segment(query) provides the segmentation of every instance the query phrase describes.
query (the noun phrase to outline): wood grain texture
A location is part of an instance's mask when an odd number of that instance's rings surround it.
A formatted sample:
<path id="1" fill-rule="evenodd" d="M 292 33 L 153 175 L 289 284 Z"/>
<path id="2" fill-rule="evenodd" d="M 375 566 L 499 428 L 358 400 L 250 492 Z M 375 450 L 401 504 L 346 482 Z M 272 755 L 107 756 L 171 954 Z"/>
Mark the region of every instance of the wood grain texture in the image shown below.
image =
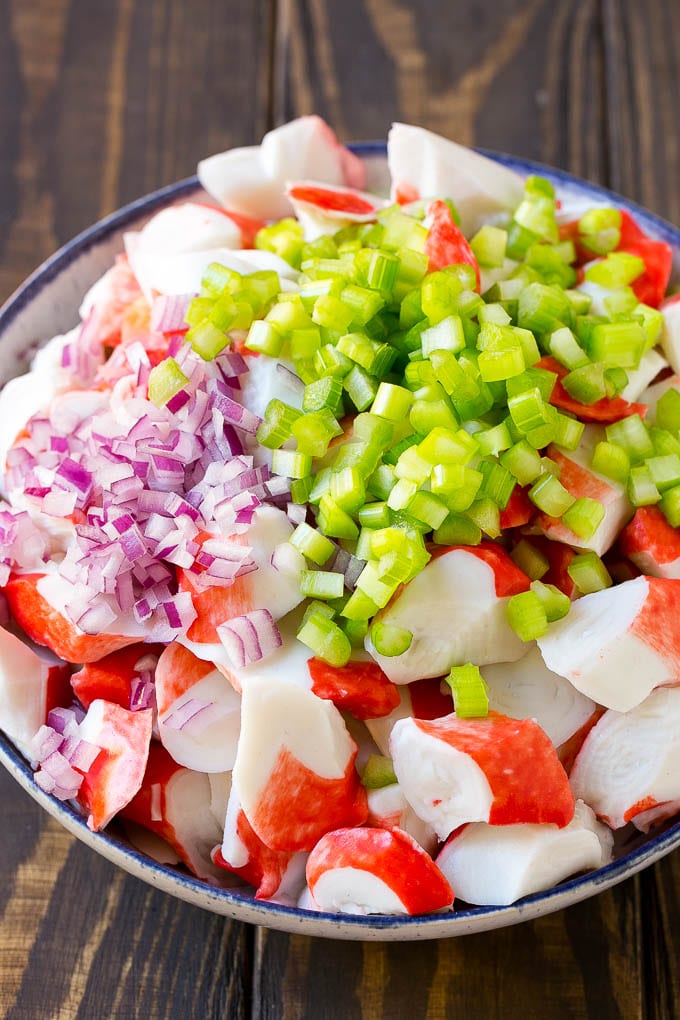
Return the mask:
<path id="1" fill-rule="evenodd" d="M 316 110 L 346 138 L 382 138 L 392 119 L 408 119 L 464 141 L 548 162 L 609 185 L 679 222 L 680 136 L 678 119 L 680 11 L 676 0 L 650 0 L 643 8 L 629 0 L 463 0 L 443 5 L 439 0 L 112 0 L 0 0 L 0 300 L 59 243 L 121 203 L 192 172 L 198 155 L 256 141 L 270 123 Z M 80 845 L 44 815 L 7 775 L 0 774 L 4 818 L 0 838 L 0 1015 L 24 1020 L 122 1018 L 243 1018 L 305 1020 L 420 1018 L 607 1018 L 669 1020 L 680 1015 L 680 855 L 598 898 L 517 928 L 452 941 L 399 945 L 330 942 L 246 928 L 165 897 L 120 872 Z"/>

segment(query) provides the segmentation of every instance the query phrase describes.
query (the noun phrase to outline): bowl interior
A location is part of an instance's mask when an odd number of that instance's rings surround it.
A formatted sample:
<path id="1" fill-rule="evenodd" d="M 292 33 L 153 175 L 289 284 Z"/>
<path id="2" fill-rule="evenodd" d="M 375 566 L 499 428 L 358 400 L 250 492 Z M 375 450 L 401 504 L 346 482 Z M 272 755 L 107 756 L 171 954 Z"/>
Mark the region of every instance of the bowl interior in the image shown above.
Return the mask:
<path id="1" fill-rule="evenodd" d="M 250 892 L 212 887 L 173 867 L 160 865 L 135 849 L 116 828 L 96 834 L 89 830 L 83 817 L 70 805 L 54 800 L 35 785 L 31 768 L 6 737 L 0 733 L 0 760 L 30 795 L 75 836 L 109 860 L 153 886 L 200 907 L 240 920 L 291 932 L 355 940 L 413 940 L 449 937 L 510 925 L 557 910 L 602 891 L 656 861 L 680 844 L 680 822 L 671 822 L 647 837 L 628 828 L 616 835 L 616 859 L 607 866 L 506 907 L 460 907 L 451 913 L 414 917 L 355 916 L 312 912 L 254 900 Z M 77 310 L 84 295 L 123 249 L 124 231 L 137 228 L 160 207 L 203 194 L 196 178 L 189 178 L 132 203 L 80 234 L 38 268 L 0 310 L 1 382 L 26 370 L 33 351 L 52 336 L 71 328 L 77 323 Z M 615 205 L 629 210 L 647 233 L 672 245 L 674 256 L 674 276 L 680 281 L 680 230 L 617 195 L 556 170 L 517 158 L 486 153 L 524 176 L 535 172 L 551 178 L 566 206 L 577 210 L 587 204 Z M 364 143 L 352 147 L 367 164 L 368 190 L 386 194 L 389 186 L 384 143 Z"/>

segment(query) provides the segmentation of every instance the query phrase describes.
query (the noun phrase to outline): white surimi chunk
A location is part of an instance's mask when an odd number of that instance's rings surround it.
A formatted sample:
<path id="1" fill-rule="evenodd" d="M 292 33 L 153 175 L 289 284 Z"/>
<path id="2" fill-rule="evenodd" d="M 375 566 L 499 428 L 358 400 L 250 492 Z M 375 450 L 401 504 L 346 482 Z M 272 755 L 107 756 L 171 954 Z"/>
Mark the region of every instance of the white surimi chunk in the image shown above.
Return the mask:
<path id="1" fill-rule="evenodd" d="M 620 395 L 625 401 L 636 402 L 661 371 L 668 367 L 668 361 L 654 348 L 644 352 L 637 369 L 627 370 L 628 382 Z"/>
<path id="2" fill-rule="evenodd" d="M 491 826 L 484 823 L 471 823 L 448 842 L 436 858 L 436 862 L 459 898 L 473 905 L 508 905 L 523 897 L 552 887 L 557 883 L 580 871 L 603 866 L 611 859 L 612 835 L 603 824 L 598 823 L 592 810 L 581 801 L 577 801 L 573 820 L 562 829 L 553 824 L 519 824 L 504 826 Z"/>
<path id="3" fill-rule="evenodd" d="M 664 322 L 661 338 L 661 345 L 667 359 L 675 373 L 680 373 L 680 301 L 672 300 L 665 303 L 661 309 Z"/>
<path id="4" fill-rule="evenodd" d="M 0 628 L 0 727 L 25 757 L 30 757 L 29 746 L 32 739 L 42 724 L 46 722 L 49 673 L 49 653 L 41 657 L 16 636 L 4 628 Z"/>
<path id="5" fill-rule="evenodd" d="M 418 728 L 410 718 L 395 723 L 390 740 L 390 747 L 395 773 L 406 798 L 420 818 L 434 829 L 440 839 L 445 839 L 452 831 L 465 822 L 488 820 L 494 796 L 486 776 L 478 764 L 468 755 Z"/>
<path id="6" fill-rule="evenodd" d="M 382 878 L 363 869 L 354 867 L 343 867 L 329 870 L 315 881 L 312 899 L 320 910 L 360 915 L 375 914 L 389 914 L 400 915 L 409 913 L 397 894 Z"/>
<path id="7" fill-rule="evenodd" d="M 611 711 L 605 713 L 588 735 L 576 759 L 569 778 L 575 796 L 583 799 L 614 829 L 620 828 L 637 815 L 659 806 L 680 800 L 680 689 L 658 689 L 639 705 L 626 713 Z"/>
<path id="8" fill-rule="evenodd" d="M 398 828 L 407 833 L 427 852 L 432 855 L 438 843 L 437 835 L 433 828 L 421 819 L 411 807 L 398 783 L 392 783 L 391 785 L 377 789 L 368 790 L 367 796 L 369 812 L 368 825 L 385 828 Z"/>
<path id="9" fill-rule="evenodd" d="M 541 514 L 535 522 L 546 537 L 583 549 L 590 550 L 601 556 L 613 545 L 622 529 L 633 514 L 633 508 L 629 500 L 624 486 L 593 471 L 591 467 L 592 455 L 596 444 L 606 438 L 604 430 L 598 426 L 586 425 L 578 448 L 573 451 L 567 451 L 552 445 L 548 447 L 547 455 L 559 465 L 561 484 L 576 498 L 588 497 L 597 500 L 604 506 L 605 512 L 604 518 L 591 538 L 583 539 L 570 530 L 561 520 Z"/>
<path id="10" fill-rule="evenodd" d="M 596 708 L 595 702 L 578 691 L 572 683 L 548 669 L 537 646 L 533 646 L 522 659 L 511 663 L 502 663 L 486 666 L 481 671 L 488 688 L 489 708 L 516 719 L 534 718 L 554 744 L 558 748 L 577 732 L 592 716 Z"/>
<path id="11" fill-rule="evenodd" d="M 439 197 L 452 199 L 461 217 L 461 227 L 466 236 L 474 234 L 484 222 L 497 215 L 508 216 L 522 200 L 525 182 L 517 173 L 467 148 L 422 128 L 395 122 L 388 135 L 388 162 L 394 188 L 407 185 L 415 188 L 421 198 Z"/>
<path id="12" fill-rule="evenodd" d="M 411 630 L 413 638 L 410 648 L 400 656 L 380 656 L 367 636 L 366 648 L 394 684 L 405 684 L 417 679 L 445 675 L 453 665 L 473 662 L 481 666 L 488 663 L 518 659 L 524 654 L 524 645 L 508 624 L 506 614 L 507 598 L 499 598 L 496 594 L 494 570 L 488 563 L 467 550 L 453 549 L 434 559 L 409 583 L 399 590 L 379 616 L 383 623 Z"/>
<path id="13" fill-rule="evenodd" d="M 582 597 L 572 604 L 569 614 L 563 619 L 551 624 L 546 635 L 537 640 L 547 668 L 566 678 L 580 691 L 605 707 L 625 713 L 640 704 L 656 686 L 680 683 L 680 637 L 677 622 L 680 611 L 680 581 L 641 576 L 610 588 Z"/>
<path id="14" fill-rule="evenodd" d="M 161 742 L 177 763 L 200 772 L 221 773 L 232 770 L 235 760 L 240 727 L 240 698 L 230 683 L 216 668 L 187 689 L 180 696 L 170 703 L 166 711 L 158 714 L 158 731 Z M 181 718 L 182 709 L 193 700 L 204 703 L 207 707 L 196 716 L 196 725 L 192 726 L 191 719 L 182 729 L 173 725 L 173 718 Z"/>

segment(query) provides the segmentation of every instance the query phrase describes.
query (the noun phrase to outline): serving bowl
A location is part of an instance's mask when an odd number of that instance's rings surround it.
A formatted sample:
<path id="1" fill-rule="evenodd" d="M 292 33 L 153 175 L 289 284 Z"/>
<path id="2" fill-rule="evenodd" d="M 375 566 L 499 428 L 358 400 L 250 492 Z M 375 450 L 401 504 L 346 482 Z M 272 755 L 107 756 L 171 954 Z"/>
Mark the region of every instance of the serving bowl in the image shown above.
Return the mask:
<path id="1" fill-rule="evenodd" d="M 114 824 L 106 831 L 93 833 L 73 806 L 50 797 L 35 784 L 29 764 L 4 735 L 0 734 L 0 761 L 35 801 L 87 846 L 126 871 L 157 888 L 204 909 L 242 921 L 300 934 L 352 940 L 402 941 L 452 937 L 511 925 L 564 908 L 594 895 L 635 874 L 680 845 L 680 821 L 672 821 L 645 836 L 629 827 L 615 834 L 615 859 L 608 865 L 505 907 L 471 907 L 457 905 L 453 912 L 411 917 L 363 916 L 312 912 L 256 900 L 246 891 L 213 887 L 172 866 L 161 865 L 134 848 Z M 70 329 L 77 322 L 77 310 L 87 289 L 110 267 L 116 254 L 123 250 L 123 232 L 140 227 L 147 218 L 164 206 L 202 195 L 198 180 L 194 177 L 166 187 L 130 204 L 81 233 L 40 266 L 0 310 L 0 383 L 26 369 L 29 353 L 53 335 Z M 485 154 L 523 175 L 538 173 L 553 181 L 563 202 L 575 208 L 596 204 L 616 205 L 629 211 L 649 235 L 670 244 L 673 250 L 675 280 L 680 280 L 680 230 L 619 196 L 560 171 L 533 162 L 492 153 Z M 369 191 L 386 192 L 388 179 L 384 143 L 365 143 L 351 146 L 366 164 Z"/>

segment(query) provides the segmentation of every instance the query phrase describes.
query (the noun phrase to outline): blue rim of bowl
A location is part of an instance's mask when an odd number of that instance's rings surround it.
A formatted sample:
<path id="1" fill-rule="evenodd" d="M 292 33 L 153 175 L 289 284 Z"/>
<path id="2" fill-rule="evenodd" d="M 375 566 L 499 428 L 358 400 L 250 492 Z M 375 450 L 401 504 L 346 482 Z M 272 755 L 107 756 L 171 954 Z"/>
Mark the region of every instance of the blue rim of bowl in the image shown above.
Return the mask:
<path id="1" fill-rule="evenodd" d="M 326 938 L 340 937 L 389 939 L 392 933 L 401 938 L 425 939 L 445 937 L 510 925 L 572 905 L 622 881 L 656 861 L 680 845 L 680 820 L 652 838 L 639 837 L 642 844 L 603 867 L 567 880 L 550 889 L 536 893 L 507 906 L 466 907 L 449 913 L 411 916 L 360 915 L 312 911 L 256 900 L 206 883 L 188 874 L 157 863 L 110 832 L 91 833 L 84 818 L 69 804 L 55 800 L 37 787 L 29 764 L 5 735 L 0 732 L 0 760 L 32 798 L 74 835 L 115 864 L 153 886 L 162 885 L 179 898 L 237 919 L 289 931 L 304 930 L 308 923 Z M 190 195 L 201 186 L 194 175 L 132 202 L 83 231 L 38 267 L 0 309 L 0 336 L 20 312 L 37 296 L 41 289 L 77 259 L 113 234 L 169 203 Z M 535 173 L 549 177 L 556 185 L 603 203 L 613 204 L 630 212 L 645 230 L 672 245 L 676 253 L 680 253 L 680 230 L 658 216 L 614 192 L 538 162 L 481 149 L 481 153 L 523 175 Z M 350 148 L 361 157 L 378 157 L 386 155 L 385 142 L 351 143 Z"/>

